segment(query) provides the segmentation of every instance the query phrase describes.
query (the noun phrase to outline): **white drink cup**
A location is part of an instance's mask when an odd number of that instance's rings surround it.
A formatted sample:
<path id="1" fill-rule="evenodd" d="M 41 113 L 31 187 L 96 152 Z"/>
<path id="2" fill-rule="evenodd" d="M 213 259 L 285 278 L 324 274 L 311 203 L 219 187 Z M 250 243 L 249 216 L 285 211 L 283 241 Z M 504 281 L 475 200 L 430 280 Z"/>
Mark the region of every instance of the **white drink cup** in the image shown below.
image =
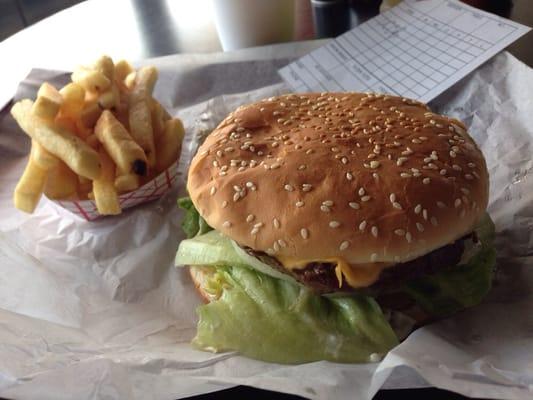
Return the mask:
<path id="1" fill-rule="evenodd" d="M 224 51 L 294 40 L 294 12 L 295 4 L 294 0 L 212 0 L 217 31 Z"/>

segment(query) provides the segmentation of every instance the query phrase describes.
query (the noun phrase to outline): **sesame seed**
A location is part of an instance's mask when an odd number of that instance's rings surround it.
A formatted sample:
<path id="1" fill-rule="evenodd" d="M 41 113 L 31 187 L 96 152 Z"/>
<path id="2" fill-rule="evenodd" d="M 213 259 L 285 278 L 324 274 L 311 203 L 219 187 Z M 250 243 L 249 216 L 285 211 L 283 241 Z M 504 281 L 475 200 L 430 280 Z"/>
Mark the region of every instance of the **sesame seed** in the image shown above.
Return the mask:
<path id="1" fill-rule="evenodd" d="M 346 172 L 346 178 L 351 181 L 353 179 L 353 175 L 349 172 Z"/>
<path id="2" fill-rule="evenodd" d="M 422 208 L 421 204 L 417 204 L 414 209 L 415 214 L 419 214 L 421 212 Z"/>
<path id="3" fill-rule="evenodd" d="M 454 207 L 457 208 L 461 205 L 462 202 L 460 198 L 457 198 L 454 203 Z"/>
<path id="4" fill-rule="evenodd" d="M 459 165 L 455 164 L 452 165 L 452 169 L 453 169 L 457 171 L 462 171 L 462 169 Z"/>
<path id="5" fill-rule="evenodd" d="M 412 236 L 410 232 L 406 232 L 405 237 L 408 243 L 411 243 L 412 239 Z"/>
<path id="6" fill-rule="evenodd" d="M 359 196 L 364 196 L 365 194 L 365 189 L 362 187 L 361 187 L 358 192 Z"/>
<path id="7" fill-rule="evenodd" d="M 371 233 L 376 239 L 378 236 L 378 230 L 377 226 L 373 226 L 371 229 Z"/>
<path id="8" fill-rule="evenodd" d="M 329 207 L 334 205 L 334 202 L 330 200 L 325 200 L 327 201 L 323 201 L 322 204 Z"/>
<path id="9" fill-rule="evenodd" d="M 420 222 L 419 224 L 417 221 L 416 226 L 419 232 L 424 232 L 424 227 Z"/>
<path id="10" fill-rule="evenodd" d="M 465 179 L 469 180 L 473 180 L 473 176 L 470 174 L 466 174 L 464 175 Z"/>
<path id="11" fill-rule="evenodd" d="M 272 222 L 273 222 L 273 226 L 277 229 L 281 228 L 280 227 L 280 223 L 278 219 L 276 218 L 274 218 Z"/>
<path id="12" fill-rule="evenodd" d="M 233 196 L 233 201 L 236 202 L 241 198 L 241 194 L 240 192 L 236 192 Z"/>
<path id="13" fill-rule="evenodd" d="M 396 197 L 394 193 L 391 193 L 389 197 L 391 203 L 394 203 L 396 201 Z"/>
<path id="14" fill-rule="evenodd" d="M 256 235 L 259 231 L 259 229 L 257 228 L 253 228 L 250 233 L 252 234 L 250 235 Z"/>
<path id="15" fill-rule="evenodd" d="M 370 259 L 371 262 L 376 262 L 378 258 L 378 255 L 376 253 L 372 253 Z"/>
<path id="16" fill-rule="evenodd" d="M 221 208 L 226 208 L 228 204 L 228 202 L 227 201 L 223 201 L 221 206 L 223 207 Z"/>
<path id="17" fill-rule="evenodd" d="M 303 239 L 307 239 L 309 235 L 309 233 L 307 229 L 306 228 L 302 228 L 300 231 L 300 234 Z"/>
<path id="18" fill-rule="evenodd" d="M 281 166 L 280 165 L 279 163 L 273 163 L 270 167 L 271 170 L 276 169 L 277 169 Z"/>
<path id="19" fill-rule="evenodd" d="M 396 229 L 395 228 L 394 233 L 399 236 L 404 236 L 406 233 L 404 229 Z"/>
<path id="20" fill-rule="evenodd" d="M 346 250 L 349 246 L 350 243 L 348 241 L 344 241 L 340 244 L 339 249 L 339 250 L 344 251 L 342 250 Z"/>
<path id="21" fill-rule="evenodd" d="M 338 228 L 340 225 L 341 224 L 337 221 L 334 220 L 329 222 L 329 227 L 334 228 Z"/>
<path id="22" fill-rule="evenodd" d="M 232 226 L 232 223 L 230 221 L 227 221 L 223 222 L 222 226 L 225 228 L 228 228 Z"/>
<path id="23" fill-rule="evenodd" d="M 307 192 L 309 192 L 312 188 L 313 186 L 310 184 L 302 184 L 302 191 Z"/>
<path id="24" fill-rule="evenodd" d="M 278 242 L 276 240 L 273 244 L 273 247 L 275 251 L 279 251 L 280 250 L 280 246 Z"/>
<path id="25" fill-rule="evenodd" d="M 290 192 L 294 190 L 294 189 L 290 184 L 286 184 L 285 186 L 284 184 L 284 188 L 285 190 Z"/>
<path id="26" fill-rule="evenodd" d="M 252 226 L 255 228 L 260 228 L 264 226 L 264 223 L 263 222 L 259 222 L 255 224 Z"/>
<path id="27" fill-rule="evenodd" d="M 249 214 L 246 218 L 246 222 L 248 222 L 248 223 L 253 221 L 255 217 L 253 214 Z"/>
<path id="28" fill-rule="evenodd" d="M 435 217 L 431 217 L 430 221 L 433 226 L 438 226 L 438 222 L 436 218 Z"/>
<path id="29" fill-rule="evenodd" d="M 453 150 L 449 152 L 450 157 L 455 158 L 456 156 L 456 152 L 454 152 Z"/>
<path id="30" fill-rule="evenodd" d="M 300 207 L 299 208 L 304 206 L 305 202 L 304 204 L 304 201 L 299 201 L 295 203 L 296 207 Z"/>
<path id="31" fill-rule="evenodd" d="M 287 247 L 287 246 L 286 242 L 282 239 L 278 239 L 278 241 L 277 241 L 281 247 Z"/>
<path id="32" fill-rule="evenodd" d="M 469 168 L 475 168 L 476 165 L 473 163 L 471 162 L 467 164 Z"/>
<path id="33" fill-rule="evenodd" d="M 217 188 L 216 190 L 216 187 L 212 186 L 214 187 L 211 187 L 210 191 L 210 195 L 213 196 L 216 192 Z"/>
<path id="34" fill-rule="evenodd" d="M 380 166 L 380 162 L 378 161 L 371 161 L 370 164 L 370 168 L 375 169 L 379 167 Z"/>
<path id="35" fill-rule="evenodd" d="M 402 210 L 402 208 L 401 204 L 397 202 L 393 202 L 392 204 L 394 208 L 401 210 Z"/>
<path id="36" fill-rule="evenodd" d="M 303 164 L 299 166 L 298 169 L 298 170 L 302 170 L 306 169 L 306 165 L 304 164 Z"/>
<path id="37" fill-rule="evenodd" d="M 413 176 L 409 173 L 403 172 L 401 174 L 400 172 L 400 177 L 405 178 L 410 178 Z"/>
<path id="38" fill-rule="evenodd" d="M 371 196 L 367 195 L 363 196 L 362 195 L 361 200 L 362 202 L 366 202 L 370 200 L 371 200 Z"/>
<path id="39" fill-rule="evenodd" d="M 423 209 L 422 213 L 423 215 L 424 220 L 426 220 L 427 222 L 428 218 L 428 213 L 426 209 Z"/>
<path id="40" fill-rule="evenodd" d="M 322 205 L 321 204 L 320 209 L 321 211 L 326 212 L 330 212 L 331 210 L 328 206 Z"/>
<path id="41" fill-rule="evenodd" d="M 438 207 L 442 209 L 442 208 L 446 208 L 446 207 L 445 203 L 441 202 L 442 201 L 437 201 L 436 203 Z"/>
<path id="42" fill-rule="evenodd" d="M 422 180 L 423 184 L 427 184 L 426 185 L 430 183 L 430 179 L 431 178 L 427 177 Z"/>
<path id="43" fill-rule="evenodd" d="M 360 231 L 364 231 L 367 225 L 366 219 L 365 221 L 364 219 L 359 225 L 359 227 L 358 227 Z"/>
<path id="44" fill-rule="evenodd" d="M 446 175 L 447 171 L 446 169 L 441 169 L 439 173 L 441 174 L 439 175 Z"/>
<path id="45" fill-rule="evenodd" d="M 356 202 L 350 202 L 348 203 L 349 205 L 352 209 L 356 209 L 356 210 L 360 209 L 360 205 Z"/>
<path id="46" fill-rule="evenodd" d="M 396 162 L 397 166 L 403 166 L 401 165 L 409 159 L 406 157 L 399 157 Z"/>

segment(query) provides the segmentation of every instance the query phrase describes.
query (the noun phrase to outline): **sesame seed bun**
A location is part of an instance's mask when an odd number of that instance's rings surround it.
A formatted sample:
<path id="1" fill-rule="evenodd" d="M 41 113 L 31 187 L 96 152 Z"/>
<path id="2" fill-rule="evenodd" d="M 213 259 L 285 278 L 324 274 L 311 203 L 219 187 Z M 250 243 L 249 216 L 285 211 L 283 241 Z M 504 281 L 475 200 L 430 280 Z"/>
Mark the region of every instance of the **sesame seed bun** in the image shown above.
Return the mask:
<path id="1" fill-rule="evenodd" d="M 460 121 L 435 114 L 424 104 L 395 96 L 353 93 L 322 93 L 275 97 L 241 107 L 229 115 L 207 138 L 192 161 L 188 178 L 188 188 L 192 201 L 208 224 L 243 246 L 268 253 L 280 259 L 321 260 L 341 258 L 350 264 L 392 264 L 411 260 L 454 241 L 471 231 L 487 207 L 489 183 L 484 157 Z"/>

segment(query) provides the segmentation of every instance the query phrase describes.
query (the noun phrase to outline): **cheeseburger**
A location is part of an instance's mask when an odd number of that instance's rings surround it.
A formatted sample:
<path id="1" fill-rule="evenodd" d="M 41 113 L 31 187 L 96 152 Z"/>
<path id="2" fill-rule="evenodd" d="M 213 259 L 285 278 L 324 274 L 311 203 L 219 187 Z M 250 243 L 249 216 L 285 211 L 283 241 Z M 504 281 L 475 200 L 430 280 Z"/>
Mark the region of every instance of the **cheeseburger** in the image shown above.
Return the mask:
<path id="1" fill-rule="evenodd" d="M 491 287 L 495 256 L 492 244 L 493 225 L 486 212 L 489 182 L 485 159 L 461 121 L 433 113 L 425 104 L 409 99 L 387 95 L 352 93 L 320 93 L 274 97 L 238 108 L 219 124 L 200 147 L 190 166 L 187 186 L 190 198 L 180 199 L 179 205 L 187 211 L 182 225 L 189 238 L 180 243 L 175 265 L 188 265 L 193 282 L 207 304 L 199 307 L 198 331 L 193 343 L 199 348 L 212 351 L 236 351 L 250 357 L 273 362 L 296 363 L 324 360 L 339 362 L 361 362 L 378 360 L 418 325 L 479 303 Z"/>

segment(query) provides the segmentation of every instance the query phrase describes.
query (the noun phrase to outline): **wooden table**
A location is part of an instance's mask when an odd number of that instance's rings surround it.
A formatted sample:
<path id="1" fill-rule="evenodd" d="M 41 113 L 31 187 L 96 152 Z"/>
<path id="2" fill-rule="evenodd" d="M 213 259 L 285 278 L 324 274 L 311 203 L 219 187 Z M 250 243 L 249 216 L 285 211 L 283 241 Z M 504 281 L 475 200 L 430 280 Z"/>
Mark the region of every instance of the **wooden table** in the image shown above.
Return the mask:
<path id="1" fill-rule="evenodd" d="M 15 91 L 18 82 L 24 78 L 31 68 L 36 67 L 68 70 L 80 63 L 89 62 L 104 53 L 112 55 L 116 59 L 125 58 L 132 61 L 179 53 L 205 53 L 221 51 L 209 0 L 168 1 L 160 0 L 90 0 L 76 5 L 25 29 L 0 43 L 0 59 L 3 63 L 0 78 L 0 108 L 5 105 Z M 461 396 L 437 389 L 381 390 L 375 399 L 397 399 L 407 395 L 411 398 L 440 399 L 465 399 Z M 228 391 L 196 397 L 200 399 L 241 398 L 294 399 L 298 397 L 241 387 L 237 387 Z M 509 51 L 529 66 L 533 66 L 533 31 L 508 47 Z M 298 26 L 296 39 L 300 40 L 313 38 L 312 20 L 309 7 L 303 1 L 297 14 Z M 533 8 L 530 0 L 514 0 L 514 6 L 509 14 L 509 18 L 533 27 Z M 352 10 L 352 23 L 356 24 L 376 14 L 377 8 Z"/>

